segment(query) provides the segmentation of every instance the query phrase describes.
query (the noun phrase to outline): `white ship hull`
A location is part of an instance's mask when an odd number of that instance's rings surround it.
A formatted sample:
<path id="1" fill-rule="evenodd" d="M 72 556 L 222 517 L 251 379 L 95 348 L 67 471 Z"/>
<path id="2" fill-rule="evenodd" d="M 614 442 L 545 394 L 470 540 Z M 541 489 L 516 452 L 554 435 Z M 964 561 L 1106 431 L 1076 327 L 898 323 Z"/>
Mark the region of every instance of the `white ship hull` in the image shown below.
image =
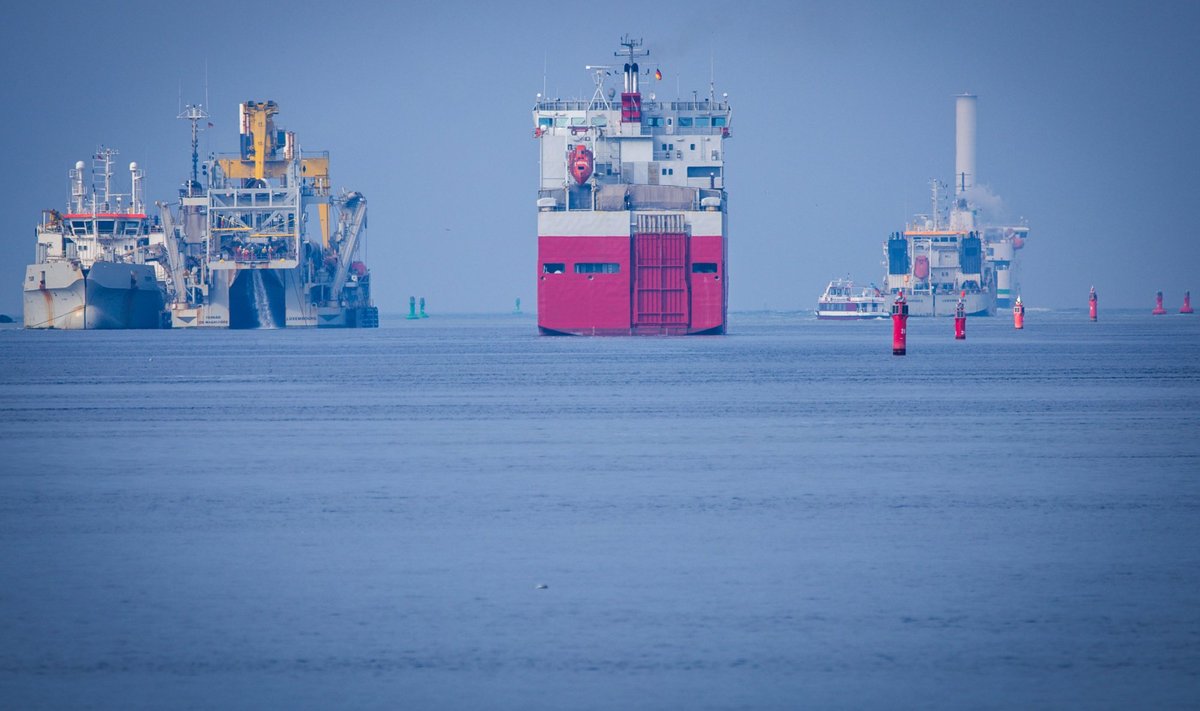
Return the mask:
<path id="1" fill-rule="evenodd" d="M 908 315 L 925 317 L 932 316 L 942 316 L 951 317 L 955 315 L 958 302 L 960 298 L 958 294 L 945 294 L 913 293 L 905 292 L 905 298 L 909 307 Z M 966 316 L 995 316 L 996 309 L 995 296 L 989 292 L 967 293 L 963 298 Z"/>
<path id="2" fill-rule="evenodd" d="M 91 329 L 153 329 L 162 326 L 164 296 L 152 265 L 108 262 L 97 262 L 86 272 L 75 262 L 60 261 L 27 265 L 24 287 L 24 327 L 30 328 L 78 330 Z"/>
<path id="3" fill-rule="evenodd" d="M 858 301 L 843 300 L 839 301 L 820 301 L 814 313 L 819 320 L 861 320 L 885 318 L 890 316 L 890 305 L 883 300 Z"/>

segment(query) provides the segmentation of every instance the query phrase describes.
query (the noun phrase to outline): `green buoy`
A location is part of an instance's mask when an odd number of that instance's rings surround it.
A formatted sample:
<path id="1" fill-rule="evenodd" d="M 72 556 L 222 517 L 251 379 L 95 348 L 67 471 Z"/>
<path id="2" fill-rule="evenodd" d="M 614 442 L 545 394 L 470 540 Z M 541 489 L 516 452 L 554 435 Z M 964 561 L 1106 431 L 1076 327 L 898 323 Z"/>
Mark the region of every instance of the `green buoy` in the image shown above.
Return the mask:
<path id="1" fill-rule="evenodd" d="M 422 296 L 420 299 L 420 311 L 419 318 L 429 318 L 428 314 L 425 311 L 425 297 Z"/>
<path id="2" fill-rule="evenodd" d="M 406 318 L 409 320 L 414 320 L 420 318 L 416 312 L 416 300 L 414 296 L 410 296 L 409 309 L 409 313 Z"/>
<path id="3" fill-rule="evenodd" d="M 518 296 L 515 301 L 515 307 L 512 314 L 521 314 L 521 300 Z"/>

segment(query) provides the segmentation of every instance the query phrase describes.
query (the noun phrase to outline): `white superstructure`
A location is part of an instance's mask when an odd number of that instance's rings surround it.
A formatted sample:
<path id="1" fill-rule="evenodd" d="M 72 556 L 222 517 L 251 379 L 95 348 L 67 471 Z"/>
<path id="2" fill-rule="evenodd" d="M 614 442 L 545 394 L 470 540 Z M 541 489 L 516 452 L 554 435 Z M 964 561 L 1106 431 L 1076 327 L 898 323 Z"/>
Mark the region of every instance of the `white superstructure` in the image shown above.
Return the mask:
<path id="1" fill-rule="evenodd" d="M 115 149 L 101 147 L 93 157 L 90 175 L 85 162 L 79 161 L 69 173 L 70 193 L 67 213 L 44 210 L 37 234 L 35 261 L 28 266 L 23 284 L 25 328 L 91 329 L 96 328 L 158 328 L 162 323 L 164 295 L 161 279 L 167 276 L 160 263 L 164 255 L 165 236 L 159 224 L 145 213 L 143 198 L 143 172 L 137 163 L 129 163 L 130 193 L 116 193 L 113 188 Z"/>

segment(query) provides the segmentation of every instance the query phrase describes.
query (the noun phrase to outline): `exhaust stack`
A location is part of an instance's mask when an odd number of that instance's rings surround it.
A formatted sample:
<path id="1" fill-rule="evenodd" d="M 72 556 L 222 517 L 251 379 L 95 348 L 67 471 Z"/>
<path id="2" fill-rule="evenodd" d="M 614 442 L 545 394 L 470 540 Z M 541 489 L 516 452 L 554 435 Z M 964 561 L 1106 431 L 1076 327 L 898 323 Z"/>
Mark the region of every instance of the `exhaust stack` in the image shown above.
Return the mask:
<path id="1" fill-rule="evenodd" d="M 955 196 L 959 196 L 976 184 L 976 124 L 977 96 L 968 94 L 958 95 L 956 102 L 956 146 L 955 169 Z"/>

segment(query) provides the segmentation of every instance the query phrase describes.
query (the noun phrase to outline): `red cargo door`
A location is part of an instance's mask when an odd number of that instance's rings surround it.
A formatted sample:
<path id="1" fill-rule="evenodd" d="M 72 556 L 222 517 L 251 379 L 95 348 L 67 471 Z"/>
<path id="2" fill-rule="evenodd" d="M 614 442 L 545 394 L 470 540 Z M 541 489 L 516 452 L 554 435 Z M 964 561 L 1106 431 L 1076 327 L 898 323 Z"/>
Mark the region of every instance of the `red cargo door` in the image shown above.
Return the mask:
<path id="1" fill-rule="evenodd" d="M 635 227 L 633 256 L 634 272 L 632 321 L 635 332 L 639 334 L 686 334 L 689 319 L 688 264 L 688 244 L 683 215 L 655 215 L 637 214 Z"/>

